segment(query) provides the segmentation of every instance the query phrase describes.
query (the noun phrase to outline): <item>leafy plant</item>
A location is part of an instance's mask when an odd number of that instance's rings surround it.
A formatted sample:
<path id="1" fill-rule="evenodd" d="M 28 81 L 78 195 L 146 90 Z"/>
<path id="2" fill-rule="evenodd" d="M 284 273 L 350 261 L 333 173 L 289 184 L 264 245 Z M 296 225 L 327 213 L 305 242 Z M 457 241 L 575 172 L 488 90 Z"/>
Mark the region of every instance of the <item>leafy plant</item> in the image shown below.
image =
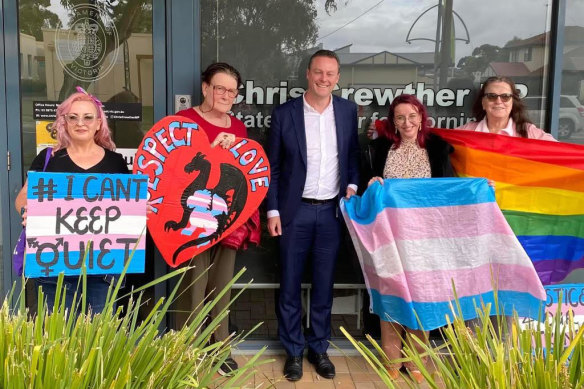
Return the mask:
<path id="1" fill-rule="evenodd" d="M 562 317 L 559 311 L 554 317 L 548 314 L 543 322 L 531 321 L 522 326 L 519 318 L 498 316 L 492 321 L 489 314 L 490 307 L 488 306 L 479 311 L 480 324 L 474 331 L 467 327 L 465 321 L 458 315 L 442 330 L 444 344 L 438 347 L 433 347 L 414 337 L 415 341 L 422 345 L 424 351 L 420 353 L 405 343 L 403 361 L 413 361 L 428 382 L 424 384 L 432 388 L 473 389 L 495 388 L 532 389 L 536 388 L 547 389 L 557 388 L 566 389 L 584 387 L 584 343 L 582 339 L 584 328 L 576 329 L 572 313 Z M 342 327 L 342 331 L 373 368 L 389 388 L 396 387 L 383 366 L 389 362 L 378 343 L 371 337 L 367 336 L 370 345 L 356 340 Z M 505 330 L 505 320 L 511 320 L 511 334 Z M 412 388 L 418 385 L 410 380 L 405 380 Z M 428 362 L 424 363 L 422 357 L 428 355 Z M 496 327 L 504 329 L 499 332 Z"/>
<path id="2" fill-rule="evenodd" d="M 63 276 L 59 275 L 57 291 L 52 313 L 48 311 L 42 291 L 39 288 L 37 316 L 30 317 L 23 302 L 24 286 L 20 289 L 16 309 L 8 305 L 14 296 L 15 287 L 0 307 L 0 387 L 5 388 L 180 388 L 236 387 L 249 380 L 254 373 L 254 367 L 272 360 L 257 361 L 265 348 L 227 378 L 219 377 L 217 373 L 220 365 L 230 356 L 231 348 L 242 341 L 243 337 L 231 338 L 224 342 L 210 343 L 212 334 L 220 322 L 229 312 L 224 310 L 208 324 L 203 323 L 213 306 L 241 276 L 246 269 L 241 270 L 227 286 L 213 300 L 206 303 L 192 322 L 179 331 L 160 332 L 160 325 L 179 288 L 180 281 L 167 299 L 159 299 L 145 321 L 138 322 L 138 309 L 143 302 L 141 291 L 169 278 L 181 275 L 190 268 L 183 267 L 132 292 L 124 313 L 121 306 L 117 307 L 118 296 L 123 276 L 109 290 L 105 309 L 97 315 L 87 311 L 84 294 L 75 294 L 73 306 L 80 306 L 80 313 L 71 313 L 66 309 L 63 288 Z M 82 291 L 86 286 L 86 274 L 79 279 Z M 240 291 L 231 301 L 239 297 Z"/>

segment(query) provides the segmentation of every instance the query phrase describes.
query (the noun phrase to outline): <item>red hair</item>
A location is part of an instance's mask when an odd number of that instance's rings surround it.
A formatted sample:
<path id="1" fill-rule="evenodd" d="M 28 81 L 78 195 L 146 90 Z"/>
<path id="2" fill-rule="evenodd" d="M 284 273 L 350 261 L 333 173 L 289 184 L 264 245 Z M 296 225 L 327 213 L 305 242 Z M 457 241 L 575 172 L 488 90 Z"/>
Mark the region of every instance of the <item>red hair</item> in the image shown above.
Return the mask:
<path id="1" fill-rule="evenodd" d="M 388 118 L 385 120 L 377 120 L 375 124 L 378 134 L 391 140 L 395 148 L 399 147 L 401 143 L 401 137 L 395 126 L 394 120 L 395 116 L 394 112 L 396 107 L 401 104 L 411 104 L 421 116 L 421 120 L 420 129 L 417 136 L 417 142 L 420 147 L 424 149 L 429 135 L 428 116 L 426 108 L 414 95 L 407 94 L 403 94 L 396 97 L 391 104 L 388 111 Z"/>

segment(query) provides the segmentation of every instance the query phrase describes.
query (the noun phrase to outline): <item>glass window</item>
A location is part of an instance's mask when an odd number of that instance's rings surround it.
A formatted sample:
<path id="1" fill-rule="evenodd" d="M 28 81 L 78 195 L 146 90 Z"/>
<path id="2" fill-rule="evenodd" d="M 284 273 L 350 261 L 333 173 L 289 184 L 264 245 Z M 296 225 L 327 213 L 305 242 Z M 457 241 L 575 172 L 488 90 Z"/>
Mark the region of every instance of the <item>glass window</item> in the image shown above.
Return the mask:
<path id="1" fill-rule="evenodd" d="M 388 106 L 396 95 L 403 93 L 416 94 L 428 108 L 434 127 L 457 128 L 472 119 L 471 106 L 482 81 L 493 75 L 508 76 L 515 80 L 523 96 L 537 97 L 530 102 L 534 116 L 542 117 L 549 58 L 548 36 L 551 7 L 551 0 L 491 0 L 488 5 L 479 0 L 457 1 L 450 0 L 392 1 L 365 0 L 357 1 L 320 0 L 314 2 L 298 0 L 274 0 L 269 4 L 244 0 L 233 2 L 217 0 L 203 0 L 201 20 L 209 21 L 202 26 L 202 68 L 217 60 L 231 63 L 240 71 L 244 80 L 244 88 L 232 112 L 245 123 L 252 138 L 264 143 L 269 132 L 271 110 L 277 105 L 302 94 L 306 85 L 305 73 L 310 55 L 322 48 L 336 51 L 341 61 L 341 75 L 336 94 L 358 103 L 360 137 L 364 146 L 367 142 L 364 133 L 370 122 L 386 116 Z M 276 242 L 264 233 L 261 247 L 249 249 L 238 256 L 237 265 L 248 267 L 247 277 L 265 285 L 279 283 Z M 363 283 L 359 266 L 348 239 L 339 259 L 336 283 L 358 285 Z M 240 328 L 261 319 L 266 321 L 264 306 L 262 313 L 244 308 L 240 315 L 234 315 Z M 275 317 L 270 317 L 267 333 L 275 336 Z M 346 292 L 336 291 L 335 306 L 341 294 Z"/>
<path id="2" fill-rule="evenodd" d="M 19 12 L 19 40 L 21 67 L 23 163 L 25 172 L 38 151 L 56 142 L 51 129 L 56 105 L 74 92 L 76 86 L 81 86 L 101 100 L 104 104 L 109 125 L 119 152 L 126 155 L 129 163 L 133 160 L 133 151 L 139 144 L 145 131 L 153 125 L 152 20 L 152 0 L 138 1 L 80 1 L 20 0 L 18 4 Z"/>
<path id="3" fill-rule="evenodd" d="M 566 9 L 564 33 L 563 61 L 559 123 L 558 132 L 565 142 L 584 144 L 584 96 L 584 23 L 581 16 L 584 15 L 584 2 L 575 0 L 568 0 L 566 3 Z"/>

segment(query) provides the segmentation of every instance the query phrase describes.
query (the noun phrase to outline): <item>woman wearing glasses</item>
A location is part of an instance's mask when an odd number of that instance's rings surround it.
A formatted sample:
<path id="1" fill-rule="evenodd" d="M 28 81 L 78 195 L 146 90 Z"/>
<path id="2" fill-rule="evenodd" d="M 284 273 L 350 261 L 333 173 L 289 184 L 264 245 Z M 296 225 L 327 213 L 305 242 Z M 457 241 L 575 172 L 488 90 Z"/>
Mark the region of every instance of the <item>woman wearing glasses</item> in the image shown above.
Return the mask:
<path id="1" fill-rule="evenodd" d="M 458 129 L 492 133 L 533 139 L 555 141 L 552 135 L 536 127 L 529 119 L 524 104 L 520 98 L 514 82 L 509 77 L 490 77 L 485 81 L 473 106 L 473 114 L 476 120 L 468 123 Z"/>
<path id="2" fill-rule="evenodd" d="M 427 112 L 423 104 L 414 95 L 400 95 L 394 99 L 389 108 L 387 121 L 379 121 L 375 123 L 379 132 L 386 135 L 371 141 L 374 149 L 373 170 L 374 177 L 369 180 L 369 186 L 377 181 L 383 184 L 383 178 L 411 178 L 452 177 L 454 174 L 449 155 L 453 150 L 452 146 L 438 136 L 430 133 L 427 123 Z M 390 361 L 402 358 L 402 338 L 408 341 L 422 353 L 422 347 L 410 338 L 414 334 L 418 339 L 427 340 L 428 332 L 404 327 L 398 323 L 390 321 L 393 312 L 386 312 L 385 317 L 380 317 L 382 348 Z M 420 384 L 424 378 L 413 362 L 406 362 L 404 366 L 415 381 Z M 389 375 L 394 379 L 398 378 L 402 363 L 391 362 L 387 367 Z"/>
<path id="3" fill-rule="evenodd" d="M 175 329 L 181 329 L 186 323 L 194 318 L 201 309 L 205 298 L 214 299 L 225 287 L 233 277 L 236 253 L 237 249 L 245 249 L 250 241 L 258 245 L 261 235 L 259 213 L 257 209 L 247 222 L 216 245 L 203 252 L 193 259 L 194 269 L 187 273 L 182 283 L 190 287 L 175 300 Z M 200 125 L 207 135 L 213 148 L 218 145 L 226 149 L 232 145 L 237 137 L 246 139 L 247 131 L 243 122 L 229 114 L 238 95 L 239 88 L 242 82 L 239 72 L 232 66 L 226 63 L 213 63 L 202 74 L 202 90 L 203 100 L 200 105 L 178 112 L 177 115 L 187 117 Z M 213 335 L 215 342 L 227 340 L 229 333 L 229 320 L 227 315 L 222 321 Z M 211 319 L 216 317 L 228 306 L 230 299 L 229 290 L 212 309 L 210 313 Z M 228 375 L 238 367 L 236 361 L 229 357 L 220 368 L 219 372 L 224 375 Z"/>
<path id="4" fill-rule="evenodd" d="M 62 172 L 67 173 L 129 173 L 127 165 L 122 155 L 116 153 L 101 102 L 78 86 L 77 92 L 70 96 L 58 106 L 53 127 L 57 135 L 57 144 L 52 150 L 52 154 L 45 165 L 48 149 L 42 150 L 31 163 L 30 171 Z M 101 312 L 104 307 L 110 279 L 103 276 L 88 276 L 86 294 L 87 302 L 93 313 Z M 49 311 L 53 307 L 57 283 L 57 277 L 36 278 L 37 285 L 42 286 Z M 64 278 L 64 283 L 67 289 L 66 296 L 66 307 L 71 308 L 73 296 L 77 289 L 78 281 L 78 276 L 69 276 Z M 16 209 L 20 211 L 23 218 L 23 225 L 26 225 L 27 181 L 15 200 Z"/>

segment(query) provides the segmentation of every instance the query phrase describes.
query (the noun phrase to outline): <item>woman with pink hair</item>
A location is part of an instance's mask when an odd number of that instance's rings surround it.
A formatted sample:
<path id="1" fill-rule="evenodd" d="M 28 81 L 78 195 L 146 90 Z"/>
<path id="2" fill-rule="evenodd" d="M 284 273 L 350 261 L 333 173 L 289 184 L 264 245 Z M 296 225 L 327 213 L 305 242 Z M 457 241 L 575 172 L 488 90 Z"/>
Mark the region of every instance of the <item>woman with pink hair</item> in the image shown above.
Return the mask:
<path id="1" fill-rule="evenodd" d="M 129 173 L 126 162 L 121 154 L 115 152 L 115 145 L 111 138 L 102 103 L 95 97 L 78 86 L 77 91 L 60 104 L 56 113 L 56 119 L 53 126 L 57 134 L 57 145 L 52 149 L 52 153 L 45 165 L 48 149 L 42 150 L 32 162 L 30 171 L 41 171 L 52 172 L 79 173 Z M 109 283 L 107 278 L 103 276 L 88 276 L 86 294 L 87 302 L 93 313 L 101 312 L 104 307 Z M 42 287 L 49 310 L 53 307 L 57 283 L 57 277 L 36 278 L 37 285 Z M 63 280 L 67 289 L 66 296 L 66 306 L 71 308 L 73 296 L 77 288 L 79 276 L 68 276 Z M 15 207 L 23 217 L 23 225 L 26 225 L 27 181 L 15 200 Z"/>

